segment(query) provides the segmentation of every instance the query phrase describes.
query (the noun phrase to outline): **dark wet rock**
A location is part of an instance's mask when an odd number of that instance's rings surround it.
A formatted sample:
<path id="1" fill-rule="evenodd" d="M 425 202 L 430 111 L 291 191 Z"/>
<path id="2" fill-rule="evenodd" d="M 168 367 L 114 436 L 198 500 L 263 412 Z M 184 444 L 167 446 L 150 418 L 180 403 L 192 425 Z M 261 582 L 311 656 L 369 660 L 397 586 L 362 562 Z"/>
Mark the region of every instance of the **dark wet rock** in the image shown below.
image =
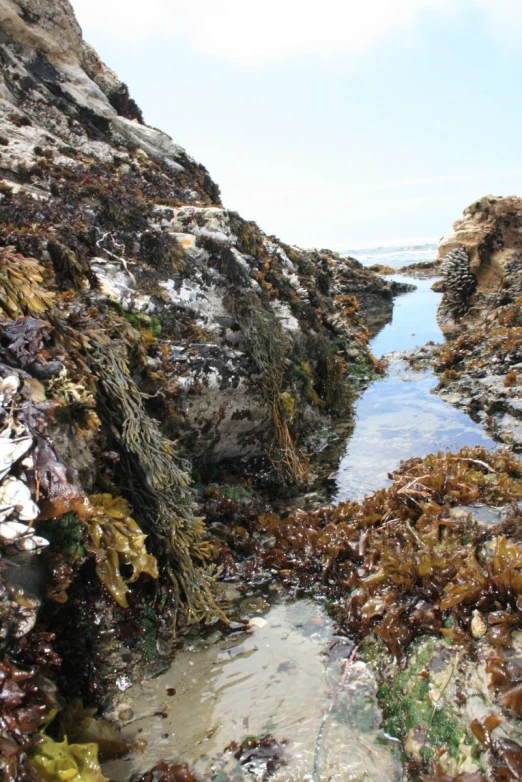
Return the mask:
<path id="1" fill-rule="evenodd" d="M 432 261 L 423 261 L 404 266 L 396 271 L 401 274 L 422 279 L 438 276 L 441 272 L 441 265 L 440 260 L 436 260 Z"/>
<path id="2" fill-rule="evenodd" d="M 393 280 L 390 284 L 393 296 L 401 295 L 405 293 L 411 292 L 417 289 L 416 285 L 410 283 L 406 283 Z"/>
<path id="3" fill-rule="evenodd" d="M 374 272 L 380 275 L 386 275 L 396 273 L 397 270 L 392 267 L 386 265 L 380 264 L 373 264 L 368 267 L 370 271 Z"/>

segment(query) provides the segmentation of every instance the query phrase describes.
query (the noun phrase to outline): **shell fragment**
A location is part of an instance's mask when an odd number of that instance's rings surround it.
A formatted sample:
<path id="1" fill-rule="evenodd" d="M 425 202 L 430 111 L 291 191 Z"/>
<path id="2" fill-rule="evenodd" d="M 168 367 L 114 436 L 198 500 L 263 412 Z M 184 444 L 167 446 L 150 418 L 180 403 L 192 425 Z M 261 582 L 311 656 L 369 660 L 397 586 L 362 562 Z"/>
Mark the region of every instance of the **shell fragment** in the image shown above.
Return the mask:
<path id="1" fill-rule="evenodd" d="M 4 437 L 0 437 L 0 480 L 2 480 L 9 472 L 13 464 L 17 461 L 31 448 L 34 440 L 30 437 L 26 436 L 15 439 Z"/>
<path id="2" fill-rule="evenodd" d="M 12 476 L 6 478 L 0 487 L 0 521 L 4 520 L 10 516 L 13 510 L 20 521 L 29 521 L 33 520 L 38 516 L 39 512 L 38 506 L 32 501 L 30 490 L 22 481 Z"/>

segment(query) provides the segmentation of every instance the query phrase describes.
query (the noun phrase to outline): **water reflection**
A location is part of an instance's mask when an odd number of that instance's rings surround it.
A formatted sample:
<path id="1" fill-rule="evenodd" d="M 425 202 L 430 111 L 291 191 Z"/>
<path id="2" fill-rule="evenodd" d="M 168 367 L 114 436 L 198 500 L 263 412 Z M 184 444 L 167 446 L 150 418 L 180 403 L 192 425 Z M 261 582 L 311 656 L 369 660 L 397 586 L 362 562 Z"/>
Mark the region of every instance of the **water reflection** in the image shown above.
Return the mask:
<path id="1" fill-rule="evenodd" d="M 423 345 L 430 341 L 437 342 L 443 341 L 442 333 L 436 321 L 436 313 L 440 302 L 441 294 L 431 291 L 433 279 L 417 279 L 404 276 L 394 275 L 393 279 L 399 281 L 416 285 L 417 290 L 395 297 L 392 320 L 371 340 L 371 348 L 374 355 L 378 358 L 392 351 L 399 351 L 410 350 Z"/>
<path id="2" fill-rule="evenodd" d="M 414 456 L 422 456 L 442 450 L 456 451 L 465 446 L 483 445 L 490 448 L 495 447 L 494 441 L 465 413 L 454 408 L 431 392 L 438 381 L 431 371 L 415 371 L 402 359 L 392 354 L 386 376 L 369 387 L 359 400 L 356 407 L 356 425 L 338 469 L 336 502 L 359 498 L 379 488 L 389 485 L 388 473 L 399 466 L 401 460 Z M 371 342 L 372 351 L 378 359 L 391 351 L 411 350 L 430 341 L 442 342 L 442 335 L 435 318 L 441 295 L 431 291 L 432 280 L 415 280 L 394 275 L 394 279 L 416 284 L 418 289 L 395 299 L 393 319 Z"/>

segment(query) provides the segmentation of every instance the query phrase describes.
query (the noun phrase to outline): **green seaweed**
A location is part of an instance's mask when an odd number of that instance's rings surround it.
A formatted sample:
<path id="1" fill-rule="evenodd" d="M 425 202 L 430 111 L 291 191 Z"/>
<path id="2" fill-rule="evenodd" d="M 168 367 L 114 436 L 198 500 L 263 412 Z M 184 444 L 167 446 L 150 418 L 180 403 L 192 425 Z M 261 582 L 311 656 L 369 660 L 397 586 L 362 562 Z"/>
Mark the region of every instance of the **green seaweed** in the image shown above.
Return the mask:
<path id="1" fill-rule="evenodd" d="M 158 317 L 144 313 L 135 313 L 125 312 L 124 317 L 127 322 L 139 331 L 149 330 L 155 338 L 160 338 L 162 333 L 162 325 L 160 320 Z"/>
<path id="2" fill-rule="evenodd" d="M 41 525 L 40 532 L 51 542 L 53 553 L 62 554 L 68 562 L 75 562 L 85 556 L 85 526 L 78 518 L 75 513 L 70 512 L 65 514 L 55 521 L 47 521 Z"/>
<path id="3" fill-rule="evenodd" d="M 87 782 L 107 782 L 103 774 L 98 759 L 98 749 L 95 743 L 81 744 L 69 744 L 66 736 L 62 742 L 56 742 L 48 736 L 42 736 L 41 743 L 37 746 L 31 761 L 33 767 L 45 782 Z"/>
<path id="4" fill-rule="evenodd" d="M 431 697 L 430 677 L 429 666 L 435 650 L 435 641 L 429 640 L 412 651 L 405 669 L 399 672 L 391 679 L 387 679 L 379 686 L 378 697 L 384 712 L 383 729 L 387 734 L 404 741 L 409 731 L 415 729 L 425 734 L 426 739 L 420 755 L 428 766 L 435 753 L 433 748 L 445 749 L 451 758 L 456 758 L 463 743 L 478 749 L 478 744 L 461 719 L 445 704 L 441 708 Z"/>

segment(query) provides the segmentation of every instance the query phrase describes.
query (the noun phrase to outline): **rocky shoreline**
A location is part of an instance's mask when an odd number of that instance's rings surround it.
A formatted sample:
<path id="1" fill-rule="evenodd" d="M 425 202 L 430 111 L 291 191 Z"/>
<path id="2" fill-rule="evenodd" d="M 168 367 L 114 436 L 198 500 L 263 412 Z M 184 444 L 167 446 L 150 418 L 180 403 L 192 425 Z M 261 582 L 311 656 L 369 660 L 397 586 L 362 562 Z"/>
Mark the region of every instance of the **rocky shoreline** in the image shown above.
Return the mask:
<path id="1" fill-rule="evenodd" d="M 458 273 L 453 281 L 456 290 L 452 299 L 446 292 L 439 315 L 441 326 L 448 337 L 447 344 L 433 351 L 433 366 L 440 378 L 440 394 L 450 402 L 460 406 L 483 423 L 496 439 L 519 451 L 522 444 L 520 421 L 522 399 L 519 375 L 522 365 L 520 319 L 520 226 L 522 219 L 522 201 L 516 197 L 502 198 L 487 197 L 465 210 L 463 219 L 455 224 L 455 232 L 442 241 L 439 251 L 441 258 L 459 246 L 469 270 L 465 272 L 471 280 L 471 286 L 462 297 Z M 459 299 L 463 302 L 456 307 L 463 310 L 455 319 L 454 302 Z M 445 280 L 444 285 L 449 291 L 452 283 Z"/>
<path id="2" fill-rule="evenodd" d="M 522 469 L 514 454 L 522 450 L 522 199 L 487 197 L 471 206 L 440 246 L 439 259 L 398 270 L 417 277 L 442 275 L 443 301 L 438 315 L 448 341 L 412 353 L 410 362 L 434 366 L 441 396 L 476 417 L 507 448 L 490 453 L 480 448 L 410 460 L 394 472 L 392 485 L 358 502 L 321 506 L 321 491 L 333 466 L 319 454 L 352 425 L 354 399 L 385 367 L 369 350 L 369 334 L 391 318 L 394 298 L 412 286 L 385 280 L 356 261 L 327 250 L 304 250 L 288 245 L 226 208 L 209 173 L 166 135 L 148 126 L 127 88 L 84 41 L 68 0 L 0 0 L 0 456 L 0 773 L 5 782 L 103 781 L 98 758 L 139 751 L 139 742 L 122 740 L 117 721 L 104 719 L 134 681 L 164 669 L 186 633 L 248 631 L 238 594 L 226 580 L 257 588 L 274 581 L 286 595 L 320 594 L 361 661 L 377 675 L 384 736 L 401 746 L 405 780 L 478 782 L 522 779 L 521 686 L 522 558 L 519 503 L 522 496 Z M 234 748 L 236 758 L 264 758 L 263 773 L 280 767 L 281 744 L 268 735 Z M 196 779 L 188 767 L 161 763 L 142 780 L 160 782 Z"/>
<path id="3" fill-rule="evenodd" d="M 391 317 L 394 289 L 355 261 L 325 250 L 306 251 L 286 245 L 222 206 L 218 188 L 206 170 L 165 134 L 147 126 L 126 88 L 84 41 L 68 0 L 2 0 L 0 51 L 0 343 L 2 498 L 0 579 L 2 667 L 0 689 L 7 716 L 0 719 L 4 779 L 56 779 L 60 763 L 77 779 L 97 778 L 95 744 L 106 755 L 106 744 L 95 731 L 108 733 L 122 752 L 107 722 L 93 722 L 90 709 L 74 712 L 85 730 L 71 731 L 61 692 L 71 704 L 107 709 L 136 677 L 164 667 L 181 635 L 196 622 L 225 622 L 223 598 L 213 576 L 227 556 L 222 533 L 232 514 L 244 520 L 246 495 L 249 514 L 314 479 L 313 452 L 343 416 L 349 418 L 353 398 L 381 367 L 370 354 L 366 324 Z"/>

